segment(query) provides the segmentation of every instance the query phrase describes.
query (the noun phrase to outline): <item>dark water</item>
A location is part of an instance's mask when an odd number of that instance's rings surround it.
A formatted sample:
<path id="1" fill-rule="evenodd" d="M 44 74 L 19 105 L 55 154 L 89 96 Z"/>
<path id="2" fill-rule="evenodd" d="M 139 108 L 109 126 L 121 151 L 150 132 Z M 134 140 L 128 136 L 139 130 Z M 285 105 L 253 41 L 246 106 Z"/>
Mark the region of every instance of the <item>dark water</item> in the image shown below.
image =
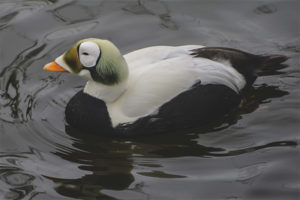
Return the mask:
<path id="1" fill-rule="evenodd" d="M 221 1 L 179 1 L 108 1 L 92 0 L 88 1 L 56 0 L 0 0 L 0 199 L 48 200 L 53 199 L 111 199 L 138 200 L 142 199 L 165 200 L 224 199 L 228 200 L 247 199 L 300 199 L 300 111 L 299 107 L 300 81 L 300 32 L 299 1 L 281 0 L 240 1 L 236 0 Z M 67 49 L 76 41 L 88 37 L 110 38 L 124 53 L 140 48 L 153 45 L 170 45 L 197 44 L 237 48 L 254 53 L 277 53 L 289 56 L 288 66 L 281 74 L 258 78 L 249 96 L 250 102 L 245 109 L 228 117 L 221 124 L 181 133 L 170 133 L 165 135 L 123 140 L 104 138 L 82 134 L 75 134 L 65 126 L 64 109 L 68 101 L 84 84 L 84 80 L 72 75 L 46 72 L 42 70 L 43 65 L 51 61 Z"/>

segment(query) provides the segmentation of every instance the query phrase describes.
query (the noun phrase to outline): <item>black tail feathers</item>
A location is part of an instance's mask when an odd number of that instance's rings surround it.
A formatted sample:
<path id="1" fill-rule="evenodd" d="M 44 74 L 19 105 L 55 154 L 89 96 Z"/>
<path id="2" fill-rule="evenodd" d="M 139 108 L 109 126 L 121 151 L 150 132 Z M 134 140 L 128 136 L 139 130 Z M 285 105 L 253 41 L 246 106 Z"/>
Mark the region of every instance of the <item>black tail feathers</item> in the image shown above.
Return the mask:
<path id="1" fill-rule="evenodd" d="M 280 70 L 288 66 L 282 63 L 288 59 L 288 57 L 281 55 L 257 55 L 249 53 L 239 50 L 230 48 L 220 47 L 205 47 L 198 49 L 193 49 L 191 55 L 197 57 L 201 57 L 206 58 L 217 61 L 224 60 L 230 61 L 233 67 L 244 76 L 247 82 L 247 85 L 251 85 L 256 80 L 257 76 L 263 76 L 270 75 L 280 74 L 284 73 L 276 70 Z"/>
<path id="2" fill-rule="evenodd" d="M 273 75 L 277 74 L 281 74 L 281 72 L 276 71 L 284 68 L 288 66 L 287 65 L 282 63 L 285 62 L 288 58 L 289 57 L 282 55 L 262 55 L 260 64 L 256 71 L 256 74 L 259 76 Z"/>

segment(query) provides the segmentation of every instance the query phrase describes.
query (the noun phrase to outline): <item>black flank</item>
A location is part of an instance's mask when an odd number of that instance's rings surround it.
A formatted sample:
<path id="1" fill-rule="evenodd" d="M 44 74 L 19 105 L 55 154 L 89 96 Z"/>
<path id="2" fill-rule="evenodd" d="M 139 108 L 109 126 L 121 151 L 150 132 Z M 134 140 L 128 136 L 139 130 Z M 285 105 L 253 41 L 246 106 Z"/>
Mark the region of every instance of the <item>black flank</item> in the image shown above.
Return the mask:
<path id="1" fill-rule="evenodd" d="M 113 130 L 110 118 L 107 109 L 106 104 L 101 100 L 84 93 L 83 91 L 79 91 L 76 95 L 72 97 L 70 101 L 69 101 L 65 110 L 66 122 L 73 127 L 83 131 L 104 135 L 113 133 Z"/>
<path id="2" fill-rule="evenodd" d="M 200 127 L 208 123 L 215 121 L 231 111 L 237 108 L 241 101 L 241 96 L 227 86 L 221 85 L 215 85 L 211 84 L 207 85 L 203 85 L 199 82 L 192 87 L 191 89 L 180 94 L 160 107 L 157 113 L 141 118 L 133 123 L 120 125 L 116 127 L 117 132 L 122 135 L 130 136 L 139 135 L 147 135 L 165 133 L 184 130 L 192 128 Z"/>

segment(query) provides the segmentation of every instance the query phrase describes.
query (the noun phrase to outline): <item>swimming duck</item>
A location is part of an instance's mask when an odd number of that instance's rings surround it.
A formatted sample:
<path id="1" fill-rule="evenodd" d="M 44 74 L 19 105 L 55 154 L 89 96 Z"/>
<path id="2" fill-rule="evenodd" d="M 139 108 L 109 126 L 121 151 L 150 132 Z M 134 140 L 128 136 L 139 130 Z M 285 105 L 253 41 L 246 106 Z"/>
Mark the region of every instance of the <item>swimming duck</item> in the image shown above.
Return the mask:
<path id="1" fill-rule="evenodd" d="M 288 58 L 281 55 L 255 55 L 231 48 L 213 47 L 207 47 L 199 45 L 171 46 L 153 46 L 134 51 L 122 56 L 119 50 L 111 41 L 94 38 L 87 38 L 79 41 L 67 51 L 50 63 L 44 66 L 44 70 L 59 72 L 69 72 L 88 79 L 84 89 L 71 98 L 66 107 L 65 113 L 66 121 L 70 126 L 81 130 L 100 134 L 119 135 L 125 136 L 161 133 L 205 124 L 225 115 L 240 105 L 243 91 L 250 87 L 258 76 L 269 74 L 284 67 L 281 63 Z"/>

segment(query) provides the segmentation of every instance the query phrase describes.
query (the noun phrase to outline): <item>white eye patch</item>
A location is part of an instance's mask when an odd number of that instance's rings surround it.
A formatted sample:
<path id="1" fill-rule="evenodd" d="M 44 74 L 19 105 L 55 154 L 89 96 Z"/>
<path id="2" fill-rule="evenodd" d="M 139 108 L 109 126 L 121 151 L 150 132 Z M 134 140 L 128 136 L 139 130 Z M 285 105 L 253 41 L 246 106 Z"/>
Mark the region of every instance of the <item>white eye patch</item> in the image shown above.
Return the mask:
<path id="1" fill-rule="evenodd" d="M 93 67 L 96 65 L 101 53 L 100 50 L 99 46 L 96 43 L 92 42 L 84 42 L 80 44 L 78 51 L 79 59 L 81 63 L 84 67 Z"/>

